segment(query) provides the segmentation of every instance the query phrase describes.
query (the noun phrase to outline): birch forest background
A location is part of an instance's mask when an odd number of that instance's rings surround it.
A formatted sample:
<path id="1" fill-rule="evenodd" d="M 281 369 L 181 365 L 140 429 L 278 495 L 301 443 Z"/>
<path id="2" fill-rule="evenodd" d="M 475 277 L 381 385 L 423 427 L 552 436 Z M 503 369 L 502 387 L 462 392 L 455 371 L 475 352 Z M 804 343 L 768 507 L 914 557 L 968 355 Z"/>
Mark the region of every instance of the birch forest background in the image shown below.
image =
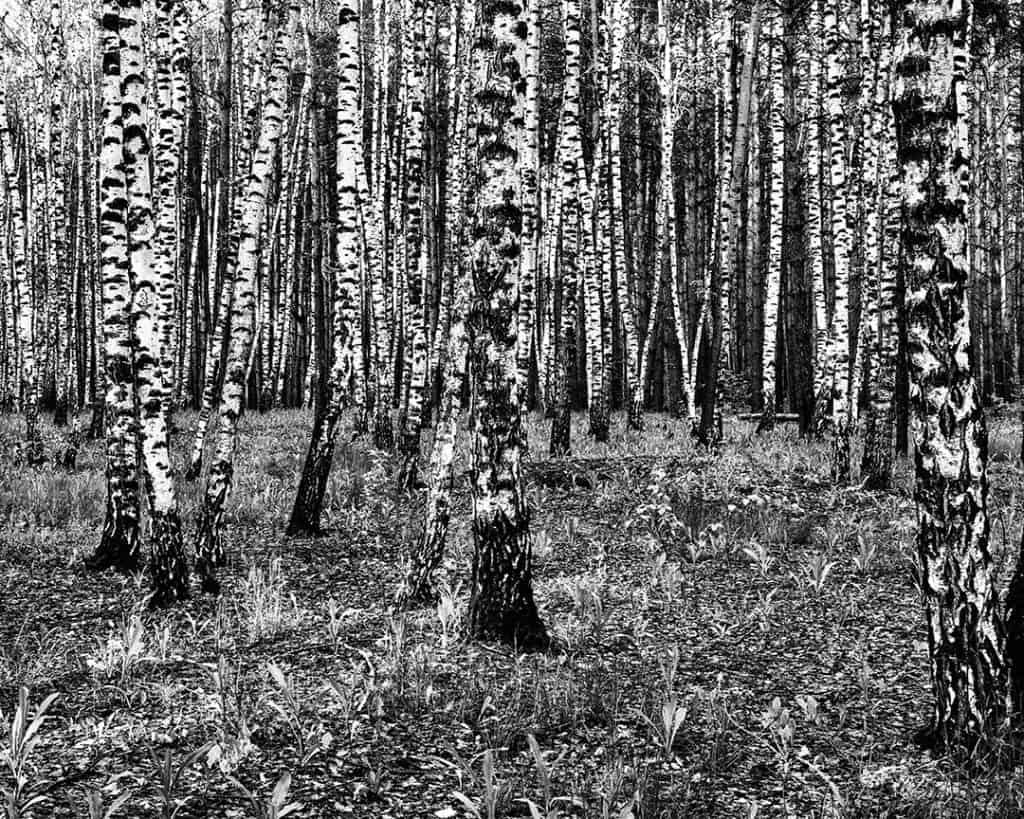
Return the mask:
<path id="1" fill-rule="evenodd" d="M 238 0 L 3 0 L 0 12 L 0 788 L 6 819 L 54 817 L 496 817 L 635 819 L 683 817 L 1024 817 L 1024 577 L 1021 371 L 1024 367 L 1024 12 L 1018 0 Z"/>

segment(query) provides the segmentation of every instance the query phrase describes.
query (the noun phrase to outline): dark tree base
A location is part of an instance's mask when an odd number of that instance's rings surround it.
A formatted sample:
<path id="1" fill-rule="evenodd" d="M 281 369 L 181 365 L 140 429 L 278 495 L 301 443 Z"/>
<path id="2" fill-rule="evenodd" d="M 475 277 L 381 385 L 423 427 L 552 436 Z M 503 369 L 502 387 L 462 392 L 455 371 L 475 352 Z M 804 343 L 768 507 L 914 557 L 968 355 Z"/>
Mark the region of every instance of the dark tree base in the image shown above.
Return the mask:
<path id="1" fill-rule="evenodd" d="M 561 457 L 568 456 L 571 451 L 570 429 L 571 417 L 568 408 L 558 411 L 552 423 L 549 453 L 551 457 Z"/>
<path id="2" fill-rule="evenodd" d="M 286 537 L 293 538 L 308 538 L 317 539 L 327 537 L 333 532 L 329 527 L 313 526 L 306 521 L 298 522 L 291 520 L 287 526 L 285 532 Z"/>
<path id="3" fill-rule="evenodd" d="M 471 622 L 470 635 L 472 639 L 483 642 L 496 642 L 513 647 L 519 653 L 545 652 L 552 646 L 551 639 L 539 617 L 534 613 L 525 612 L 521 615 L 510 615 L 494 623 L 472 622 L 473 617 L 471 609 Z"/>
<path id="4" fill-rule="evenodd" d="M 90 423 L 86 433 L 86 440 L 97 440 L 103 437 L 104 433 L 104 404 L 98 401 L 93 407 Z"/>
<path id="5" fill-rule="evenodd" d="M 637 401 L 630 402 L 628 417 L 628 429 L 642 433 L 644 428 L 643 409 L 642 403 Z"/>
<path id="6" fill-rule="evenodd" d="M 595 411 L 590 413 L 590 435 L 598 442 L 608 442 L 610 435 L 610 420 L 607 413 L 600 411 Z"/>
<path id="7" fill-rule="evenodd" d="M 101 547 L 83 561 L 85 568 L 91 571 L 101 572 L 112 568 L 119 573 L 127 575 L 138 572 L 141 568 L 141 560 L 128 558 L 106 551 Z"/>
<path id="8" fill-rule="evenodd" d="M 89 571 L 102 571 L 113 568 L 120 573 L 129 574 L 136 572 L 141 568 L 141 552 L 137 519 L 121 515 L 108 505 L 105 522 L 100 541 L 95 552 L 83 562 Z"/>
<path id="9" fill-rule="evenodd" d="M 529 555 L 528 515 L 523 509 L 513 522 L 501 514 L 487 521 L 477 520 L 474 527 L 476 542 L 473 561 L 469 610 L 469 633 L 474 639 L 499 642 L 516 647 L 520 651 L 544 651 L 550 646 L 550 638 L 539 615 L 533 594 Z"/>
<path id="10" fill-rule="evenodd" d="M 415 451 L 406 449 L 406 441 L 403 445 L 403 457 L 398 479 L 398 487 L 400 491 L 412 491 L 426 486 L 419 475 L 419 441 L 417 436 Z"/>
<path id="11" fill-rule="evenodd" d="M 202 471 L 202 459 L 195 461 L 191 461 L 184 474 L 184 480 L 188 482 L 193 482 L 198 479 Z"/>
<path id="12" fill-rule="evenodd" d="M 395 443 L 394 433 L 389 414 L 379 415 L 375 418 L 374 432 L 374 447 L 379 450 L 390 451 L 394 449 Z"/>
<path id="13" fill-rule="evenodd" d="M 195 552 L 196 556 L 195 570 L 203 591 L 213 594 L 219 594 L 220 586 L 215 575 L 215 569 L 226 564 L 226 558 L 221 531 L 221 519 L 223 512 L 223 496 L 218 503 L 211 503 L 208 499 L 204 502 L 198 517 Z"/>
<path id="14" fill-rule="evenodd" d="M 149 602 L 150 608 L 161 608 L 190 597 L 188 568 L 182 545 L 181 523 L 177 511 L 165 513 L 153 512 L 150 517 L 151 537 L 151 569 L 153 594 Z"/>
<path id="15" fill-rule="evenodd" d="M 1018 558 L 1016 567 L 1008 589 L 1005 605 L 1005 627 L 1006 631 L 1005 658 L 1008 667 L 1011 701 L 1019 717 L 1024 714 L 1024 549 Z M 1022 547 L 1024 547 L 1024 537 L 1022 537 Z"/>
<path id="16" fill-rule="evenodd" d="M 831 474 L 833 482 L 838 485 L 847 483 L 850 479 L 850 436 L 849 429 L 845 426 L 835 430 L 832 443 L 832 467 Z"/>
<path id="17" fill-rule="evenodd" d="M 55 404 L 53 420 L 54 427 L 65 427 L 68 423 L 68 403 L 67 398 L 61 398 Z"/>
<path id="18" fill-rule="evenodd" d="M 200 587 L 203 592 L 216 596 L 221 594 L 221 585 L 215 575 L 215 571 L 208 561 L 197 558 L 195 569 L 196 575 L 200 583 Z"/>
<path id="19" fill-rule="evenodd" d="M 435 606 L 440 598 L 439 591 L 432 581 L 413 586 L 412 588 L 405 584 L 399 589 L 394 602 L 395 608 L 401 611 L 423 609 Z"/>

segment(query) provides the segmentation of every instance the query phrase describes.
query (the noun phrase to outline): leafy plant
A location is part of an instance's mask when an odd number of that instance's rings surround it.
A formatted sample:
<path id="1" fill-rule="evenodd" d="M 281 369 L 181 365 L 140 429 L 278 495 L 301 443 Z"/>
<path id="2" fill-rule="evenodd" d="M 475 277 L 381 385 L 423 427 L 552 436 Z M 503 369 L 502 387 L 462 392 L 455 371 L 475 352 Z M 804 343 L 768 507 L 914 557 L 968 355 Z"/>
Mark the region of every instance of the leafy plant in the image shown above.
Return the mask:
<path id="1" fill-rule="evenodd" d="M 456 634 L 460 620 L 460 614 L 457 599 L 457 591 L 447 586 L 443 586 L 440 590 L 439 597 L 435 610 L 441 630 L 441 644 L 443 648 L 448 648 L 452 638 Z"/>
<path id="2" fill-rule="evenodd" d="M 533 533 L 532 538 L 532 553 L 534 558 L 537 563 L 542 563 L 548 559 L 553 553 L 554 549 L 554 544 L 552 539 L 546 529 L 540 529 Z"/>
<path id="3" fill-rule="evenodd" d="M 854 564 L 860 574 L 865 574 L 868 572 L 877 552 L 878 547 L 876 538 L 865 539 L 862 534 L 858 533 L 857 538 L 858 548 L 858 552 L 854 557 Z"/>
<path id="4" fill-rule="evenodd" d="M 565 756 L 568 749 L 564 749 L 553 762 L 548 763 L 542 750 L 533 733 L 527 735 L 527 742 L 536 767 L 541 792 L 542 804 L 538 804 L 529 798 L 524 798 L 517 800 L 525 803 L 530 811 L 532 819 L 557 819 L 561 814 L 558 808 L 558 803 L 574 801 L 571 797 L 557 797 L 553 796 L 552 775 L 554 770 Z"/>
<path id="5" fill-rule="evenodd" d="M 303 808 L 303 804 L 299 802 L 287 802 L 291 784 L 291 774 L 286 771 L 278 780 L 269 799 L 264 802 L 234 777 L 228 776 L 229 781 L 248 799 L 257 819 L 282 819 Z"/>
<path id="6" fill-rule="evenodd" d="M 482 774 L 477 781 L 481 791 L 481 801 L 483 810 L 477 807 L 476 803 L 460 791 L 454 791 L 452 795 L 458 800 L 475 819 L 495 819 L 508 801 L 512 789 L 508 782 L 501 779 L 496 775 L 493 750 L 489 749 L 483 753 Z"/>
<path id="7" fill-rule="evenodd" d="M 677 696 L 673 693 L 665 698 L 660 709 L 660 713 L 652 718 L 638 709 L 635 712 L 649 728 L 653 737 L 660 745 L 661 750 L 666 760 L 671 758 L 677 735 L 685 722 L 689 713 L 689 705 L 680 702 Z"/>
<path id="8" fill-rule="evenodd" d="M 823 553 L 816 553 L 802 568 L 802 575 L 804 583 L 814 591 L 815 595 L 820 595 L 826 584 L 831 571 L 836 563 L 827 559 Z"/>
<path id="9" fill-rule="evenodd" d="M 673 645 L 670 649 L 663 654 L 659 659 L 659 666 L 661 670 L 663 686 L 663 691 L 666 697 L 670 696 L 674 691 L 676 678 L 678 671 L 680 659 L 680 655 L 678 645 Z"/>
<path id="10" fill-rule="evenodd" d="M 120 686 L 124 687 L 133 674 L 135 668 L 145 656 L 146 646 L 146 630 L 141 618 L 137 613 L 122 618 L 115 632 L 105 640 L 97 638 L 96 652 L 85 657 L 86 664 L 95 672 L 109 680 L 117 678 Z"/>
<path id="11" fill-rule="evenodd" d="M 281 559 L 277 557 L 270 561 L 266 569 L 254 565 L 250 566 L 241 594 L 241 606 L 244 613 L 248 640 L 252 643 L 277 636 L 285 630 L 294 626 L 299 621 L 298 606 L 293 595 L 285 595 L 285 580 L 281 565 Z"/>
<path id="12" fill-rule="evenodd" d="M 191 794 L 180 798 L 175 796 L 186 773 L 201 759 L 207 754 L 214 743 L 208 743 L 185 754 L 180 764 L 175 765 L 171 749 L 165 749 L 161 758 L 150 745 L 148 751 L 154 767 L 153 776 L 156 790 L 160 800 L 160 819 L 174 819 L 191 797 Z"/>
<path id="13" fill-rule="evenodd" d="M 4 787 L 2 791 L 7 819 L 21 819 L 29 809 L 45 800 L 49 789 L 46 783 L 31 784 L 29 769 L 29 759 L 40 738 L 40 732 L 49 709 L 59 696 L 56 692 L 48 695 L 34 711 L 34 715 L 30 717 L 29 690 L 24 686 L 19 689 L 18 703 L 10 720 L 0 710 L 0 722 L 7 723 L 7 740 L 0 754 L 13 782 L 13 787 Z"/>
<path id="14" fill-rule="evenodd" d="M 775 562 L 775 558 L 771 556 L 768 550 L 768 545 L 762 541 L 743 548 L 743 552 L 758 570 L 762 578 L 767 578 L 769 572 L 771 567 Z"/>
<path id="15" fill-rule="evenodd" d="M 267 696 L 265 701 L 283 719 L 295 741 L 300 765 L 305 765 L 318 753 L 331 744 L 333 736 L 320 723 L 310 726 L 305 725 L 303 710 L 298 694 L 291 679 L 287 677 L 276 663 L 270 662 L 266 667 L 282 699 L 281 703 Z"/>
<path id="16" fill-rule="evenodd" d="M 331 639 L 333 648 L 336 654 L 340 641 L 344 615 L 335 597 L 330 597 L 327 603 L 328 627 L 328 632 Z"/>
<path id="17" fill-rule="evenodd" d="M 85 792 L 86 798 L 86 806 L 88 813 L 88 819 L 111 819 L 132 796 L 134 791 L 126 791 L 120 794 L 110 805 L 105 807 L 103 803 L 103 792 L 98 789 L 90 789 Z"/>

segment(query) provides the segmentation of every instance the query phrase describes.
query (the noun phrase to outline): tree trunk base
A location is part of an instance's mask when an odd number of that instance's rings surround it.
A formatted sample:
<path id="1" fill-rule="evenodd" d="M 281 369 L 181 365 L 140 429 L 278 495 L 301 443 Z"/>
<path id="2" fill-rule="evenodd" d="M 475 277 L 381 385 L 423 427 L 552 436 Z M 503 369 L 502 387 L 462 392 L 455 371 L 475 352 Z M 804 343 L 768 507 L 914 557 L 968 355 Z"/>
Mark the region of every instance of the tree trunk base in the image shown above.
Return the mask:
<path id="1" fill-rule="evenodd" d="M 57 400 L 55 404 L 53 420 L 54 427 L 58 428 L 67 426 L 68 422 L 68 401 L 66 397 L 62 397 Z"/>
<path id="2" fill-rule="evenodd" d="M 108 502 L 106 517 L 99 544 L 93 554 L 84 561 L 86 568 L 91 571 L 102 571 L 112 568 L 123 574 L 131 574 L 141 569 L 141 553 L 138 522 L 136 518 L 121 514 Z"/>
<path id="3" fill-rule="evenodd" d="M 104 420 L 105 406 L 103 402 L 96 402 L 93 406 L 90 422 L 86 435 L 86 440 L 97 440 L 103 437 L 104 433 Z"/>
<path id="4" fill-rule="evenodd" d="M 570 429 L 571 419 L 570 410 L 566 408 L 557 412 L 552 423 L 549 453 L 551 457 L 564 457 L 569 455 L 571 451 Z"/>
<path id="5" fill-rule="evenodd" d="M 390 451 L 394 449 L 395 441 L 393 429 L 390 414 L 386 412 L 376 416 L 374 427 L 374 447 L 379 450 Z"/>
<path id="6" fill-rule="evenodd" d="M 185 482 L 193 482 L 198 479 L 202 471 L 202 467 L 203 463 L 202 458 L 195 460 L 191 460 L 183 475 Z"/>
<path id="7" fill-rule="evenodd" d="M 642 401 L 635 400 L 630 403 L 628 415 L 628 429 L 642 433 L 644 428 L 643 408 Z"/>
<path id="8" fill-rule="evenodd" d="M 150 561 L 153 593 L 149 603 L 150 608 L 163 608 L 190 597 L 188 568 L 182 545 L 181 523 L 177 511 L 168 512 L 152 512 L 150 517 L 151 539 L 151 557 Z"/>

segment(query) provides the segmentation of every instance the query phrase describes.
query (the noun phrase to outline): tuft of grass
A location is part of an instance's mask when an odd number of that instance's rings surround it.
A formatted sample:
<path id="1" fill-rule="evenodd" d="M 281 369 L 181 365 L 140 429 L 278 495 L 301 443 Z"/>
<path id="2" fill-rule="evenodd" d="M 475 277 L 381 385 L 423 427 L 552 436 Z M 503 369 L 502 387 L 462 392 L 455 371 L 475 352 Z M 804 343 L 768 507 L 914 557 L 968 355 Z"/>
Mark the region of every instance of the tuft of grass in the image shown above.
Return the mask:
<path id="1" fill-rule="evenodd" d="M 286 584 L 280 557 L 275 557 L 264 567 L 251 564 L 239 595 L 239 607 L 242 617 L 242 622 L 248 641 L 252 643 L 277 637 L 301 623 L 301 613 L 293 594 L 286 593 Z"/>

